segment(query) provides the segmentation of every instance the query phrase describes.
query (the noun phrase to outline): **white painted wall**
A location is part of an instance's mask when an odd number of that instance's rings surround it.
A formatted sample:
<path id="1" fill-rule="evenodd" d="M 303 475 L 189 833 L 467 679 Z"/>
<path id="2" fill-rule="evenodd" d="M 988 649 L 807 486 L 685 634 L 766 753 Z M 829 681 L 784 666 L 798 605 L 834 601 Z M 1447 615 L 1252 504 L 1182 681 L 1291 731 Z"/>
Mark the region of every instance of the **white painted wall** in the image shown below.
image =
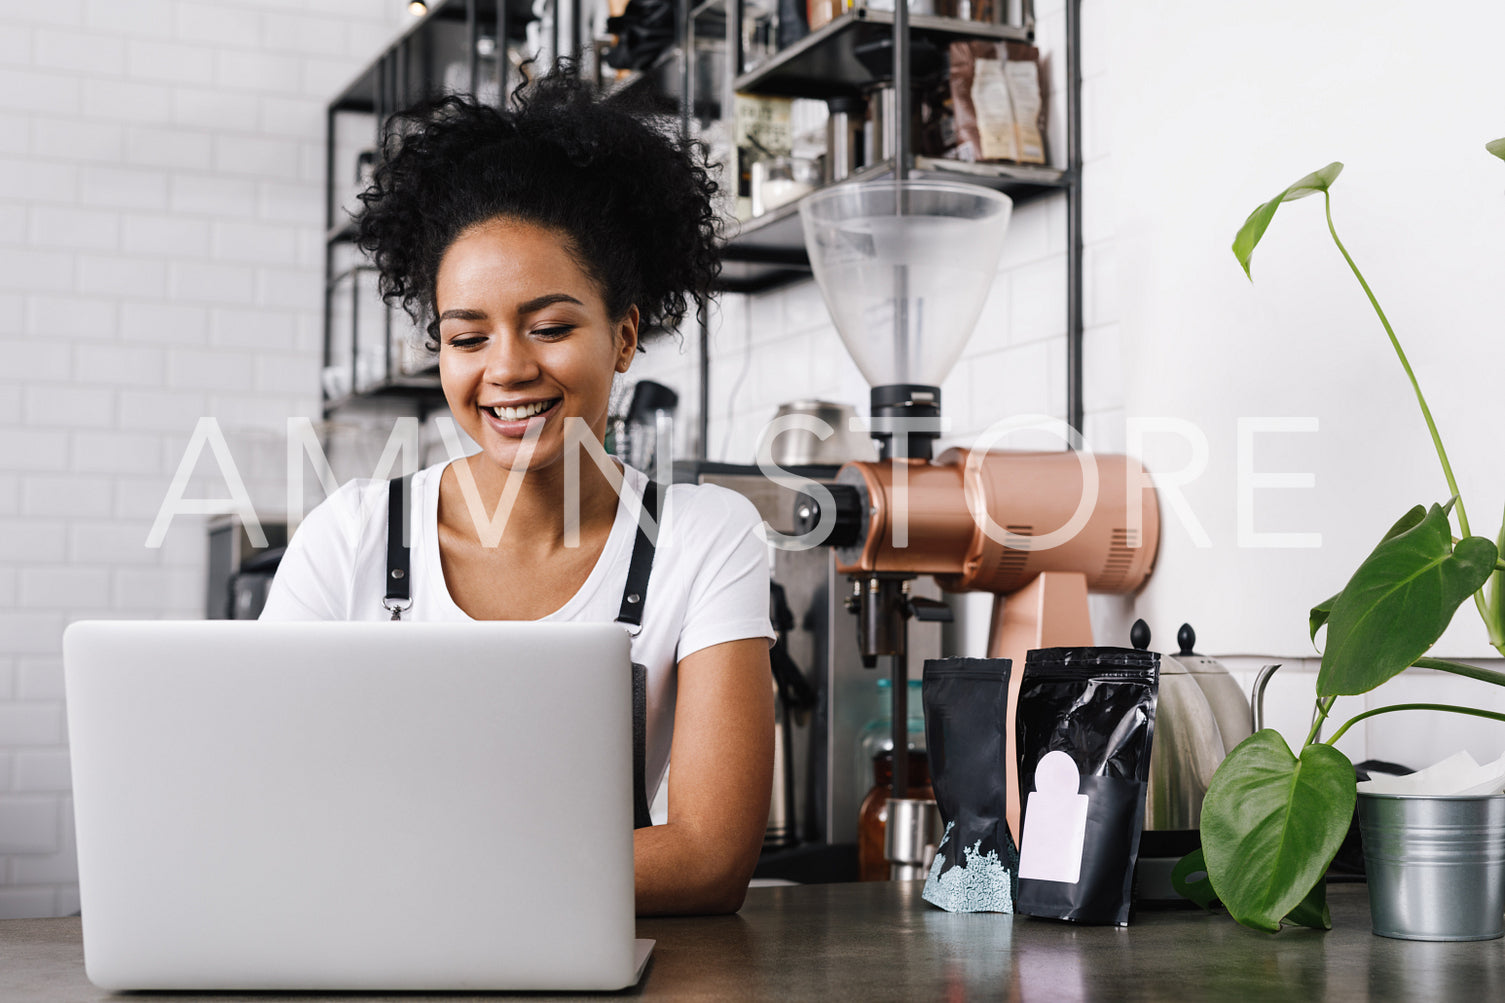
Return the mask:
<path id="1" fill-rule="evenodd" d="M 260 497 L 279 498 L 282 427 L 288 415 L 318 415 L 323 219 L 324 104 L 395 35 L 407 17 L 402 4 L 364 0 L 49 0 L 0 6 L 0 917 L 58 914 L 78 909 L 59 650 L 64 623 L 83 617 L 198 617 L 205 599 L 203 520 L 180 517 L 158 551 L 142 542 L 198 415 L 219 417 Z"/>
<path id="2" fill-rule="evenodd" d="M 1334 223 L 1390 317 L 1430 400 L 1478 535 L 1497 536 L 1505 485 L 1497 432 L 1505 410 L 1498 387 L 1505 245 L 1505 164 L 1483 151 L 1484 142 L 1505 134 L 1496 48 L 1505 14 L 1496 4 L 1452 4 L 1424 10 L 1392 0 L 1233 5 L 1163 0 L 1113 7 L 1108 35 L 1115 109 L 1110 166 L 1091 191 L 1110 189 L 1116 218 L 1120 320 L 1128 415 L 1183 418 L 1204 432 L 1210 450 L 1207 471 L 1184 492 L 1210 539 L 1200 548 L 1178 519 L 1167 523 L 1160 569 L 1138 604 L 1152 618 L 1190 617 L 1228 651 L 1286 656 L 1307 655 L 1306 609 L 1338 590 L 1388 527 L 1413 504 L 1446 501 L 1449 493 L 1414 398 L 1379 323 L 1327 233 L 1320 196 L 1282 206 L 1256 255 L 1251 285 L 1228 249 L 1247 213 L 1303 175 L 1337 159 L 1347 166 L 1332 195 Z M 1312 486 L 1251 490 L 1252 529 L 1259 534 L 1308 534 L 1316 547 L 1259 546 L 1239 538 L 1238 421 L 1257 416 L 1310 419 L 1317 431 L 1264 432 L 1253 439 L 1252 470 L 1310 474 Z M 1441 654 L 1493 655 L 1470 604 L 1438 648 Z M 1185 462 L 1185 442 L 1162 434 L 1145 441 L 1150 466 L 1176 470 Z"/>
<path id="3" fill-rule="evenodd" d="M 1106 137 L 1108 155 L 1087 170 L 1088 218 L 1110 233 L 1114 269 L 1098 274 L 1093 294 L 1116 303 L 1125 413 L 1131 420 L 1169 416 L 1206 435 L 1208 466 L 1183 492 L 1209 539 L 1200 547 L 1180 518 L 1166 519 L 1157 571 L 1134 605 L 1162 637 L 1184 619 L 1197 625 L 1202 650 L 1225 655 L 1247 682 L 1262 661 L 1285 662 L 1270 691 L 1271 720 L 1294 745 L 1306 736 L 1318 658 L 1305 632 L 1308 607 L 1337 591 L 1393 521 L 1413 504 L 1445 501 L 1448 491 L 1414 398 L 1376 317 L 1327 234 L 1319 197 L 1284 205 L 1254 257 L 1254 284 L 1245 278 L 1228 248 L 1248 212 L 1300 177 L 1337 159 L 1347 166 L 1334 191 L 1334 223 L 1383 304 L 1427 392 L 1478 535 L 1497 536 L 1505 484 L 1497 431 L 1505 409 L 1499 394 L 1502 234 L 1505 230 L 1505 165 L 1482 150 L 1484 142 L 1505 134 L 1496 46 L 1505 16 L 1498 6 L 1463 2 L 1423 10 L 1391 0 L 1276 1 L 1256 6 L 1159 0 L 1102 6 L 1086 20 L 1084 49 L 1106 57 L 1111 90 L 1089 90 L 1089 134 Z M 1505 751 L 1505 725 L 1450 715 L 1410 712 L 1370 719 L 1339 746 L 1353 758 L 1375 757 L 1421 767 L 1464 747 L 1481 760 Z M 1251 490 L 1247 496 L 1256 534 L 1320 534 L 1320 546 L 1300 548 L 1239 544 L 1239 419 L 1260 416 L 1311 420 L 1317 431 L 1259 434 L 1247 466 L 1256 472 L 1310 474 L 1310 486 Z M 1412 670 L 1365 697 L 1340 700 L 1334 722 L 1367 708 L 1417 700 L 1503 709 L 1505 692 L 1470 680 Z M 1501 667 L 1469 602 L 1435 651 Z M 1174 472 L 1188 464 L 1189 444 L 1174 435 L 1149 435 L 1142 453 L 1152 470 Z"/>

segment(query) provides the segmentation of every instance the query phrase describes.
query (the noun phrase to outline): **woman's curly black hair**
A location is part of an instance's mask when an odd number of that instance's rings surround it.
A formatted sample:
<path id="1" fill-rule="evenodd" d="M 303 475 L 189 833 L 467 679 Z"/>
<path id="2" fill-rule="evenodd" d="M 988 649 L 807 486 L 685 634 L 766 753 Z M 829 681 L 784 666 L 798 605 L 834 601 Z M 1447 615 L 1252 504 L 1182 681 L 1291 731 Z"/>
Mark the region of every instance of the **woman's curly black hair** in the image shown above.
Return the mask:
<path id="1" fill-rule="evenodd" d="M 497 109 L 467 96 L 445 96 L 396 114 L 387 122 L 383 154 L 356 218 L 359 244 L 376 262 L 383 298 L 400 304 L 427 333 L 429 350 L 439 347 L 434 292 L 440 260 L 456 238 L 470 227 L 502 216 L 560 231 L 583 270 L 597 282 L 611 318 L 621 318 L 636 304 L 643 334 L 678 327 L 693 302 L 702 321 L 719 268 L 719 219 L 712 202 L 718 189 L 701 143 L 680 139 L 678 123 L 659 108 L 602 97 L 566 63 L 515 92 L 512 107 Z"/>

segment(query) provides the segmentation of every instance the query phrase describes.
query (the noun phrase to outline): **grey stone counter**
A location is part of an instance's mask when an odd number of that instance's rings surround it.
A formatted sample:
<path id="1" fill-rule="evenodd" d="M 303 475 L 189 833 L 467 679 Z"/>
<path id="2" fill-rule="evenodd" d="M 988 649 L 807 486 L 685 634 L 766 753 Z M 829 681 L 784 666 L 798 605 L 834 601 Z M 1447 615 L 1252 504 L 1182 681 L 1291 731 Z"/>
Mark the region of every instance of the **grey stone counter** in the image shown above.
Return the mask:
<path id="1" fill-rule="evenodd" d="M 1085 927 L 1021 917 L 946 914 L 921 901 L 919 882 L 816 885 L 752 889 L 742 911 L 733 917 L 640 920 L 637 935 L 658 940 L 651 967 L 634 995 L 655 999 L 844 1001 L 1008 999 L 1054 1001 L 1113 999 L 1234 1000 L 1505 1000 L 1505 940 L 1467 943 L 1430 943 L 1389 940 L 1371 934 L 1364 885 L 1342 885 L 1329 888 L 1335 929 L 1326 933 L 1292 928 L 1272 937 L 1197 911 L 1140 911 L 1129 929 Z M 0 921 L 0 1000 L 12 1003 L 109 999 L 85 980 L 78 919 Z M 215 1000 L 331 999 L 280 994 L 211 994 Z M 354 996 L 340 994 L 336 998 L 423 1000 L 423 995 Z M 173 993 L 172 1000 L 194 999 L 192 994 Z M 473 998 L 446 993 L 446 1000 Z"/>

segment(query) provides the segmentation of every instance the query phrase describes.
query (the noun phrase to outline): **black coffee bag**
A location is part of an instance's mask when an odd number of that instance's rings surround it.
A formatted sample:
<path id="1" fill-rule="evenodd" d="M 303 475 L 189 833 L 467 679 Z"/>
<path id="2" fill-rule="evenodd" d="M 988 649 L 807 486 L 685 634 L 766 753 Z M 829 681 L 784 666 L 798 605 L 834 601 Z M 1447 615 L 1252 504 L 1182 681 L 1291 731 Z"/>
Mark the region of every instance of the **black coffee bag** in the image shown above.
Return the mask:
<path id="1" fill-rule="evenodd" d="M 1159 653 L 1120 648 L 1086 647 L 1038 649 L 1027 653 L 1016 716 L 1022 819 L 1017 910 L 1023 914 L 1086 923 L 1128 925 L 1132 882 L 1144 817 L 1159 674 Z"/>
<path id="2" fill-rule="evenodd" d="M 1007 827 L 1006 717 L 1011 663 L 1008 659 L 948 658 L 925 661 L 922 694 L 932 786 L 945 829 L 922 894 L 926 901 L 953 912 L 1013 912 L 1018 855 Z"/>

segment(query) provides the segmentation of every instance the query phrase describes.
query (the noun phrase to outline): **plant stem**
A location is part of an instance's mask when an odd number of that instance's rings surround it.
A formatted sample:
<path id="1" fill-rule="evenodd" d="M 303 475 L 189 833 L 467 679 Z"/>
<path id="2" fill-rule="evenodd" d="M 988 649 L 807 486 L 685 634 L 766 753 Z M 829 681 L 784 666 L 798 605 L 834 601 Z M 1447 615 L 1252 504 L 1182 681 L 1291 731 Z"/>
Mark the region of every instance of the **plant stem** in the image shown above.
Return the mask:
<path id="1" fill-rule="evenodd" d="M 1356 715 L 1339 728 L 1333 736 L 1325 741 L 1331 747 L 1355 724 L 1364 719 L 1388 712 L 1406 710 L 1427 710 L 1451 712 L 1486 718 L 1505 722 L 1505 714 L 1481 709 L 1454 705 L 1421 703 L 1391 705 L 1366 711 Z"/>
<path id="2" fill-rule="evenodd" d="M 1303 748 L 1313 744 L 1317 741 L 1322 725 L 1337 697 L 1333 696 L 1324 698 L 1319 697 L 1316 702 L 1315 720 L 1307 737 L 1303 744 Z"/>
<path id="3" fill-rule="evenodd" d="M 1414 663 L 1415 667 L 1432 669 L 1452 673 L 1505 687 L 1505 673 L 1444 659 L 1428 658 L 1419 658 Z"/>
<path id="4" fill-rule="evenodd" d="M 1383 326 L 1410 382 L 1425 420 L 1443 470 L 1451 495 L 1456 498 L 1461 532 L 1465 538 L 1471 535 L 1464 505 L 1457 483 L 1434 420 L 1415 375 L 1392 327 L 1366 280 L 1337 234 L 1332 220 L 1330 192 L 1324 190 L 1325 212 L 1331 236 L 1365 293 Z M 1489 618 L 1482 588 L 1474 593 L 1476 607 L 1487 625 Z"/>

